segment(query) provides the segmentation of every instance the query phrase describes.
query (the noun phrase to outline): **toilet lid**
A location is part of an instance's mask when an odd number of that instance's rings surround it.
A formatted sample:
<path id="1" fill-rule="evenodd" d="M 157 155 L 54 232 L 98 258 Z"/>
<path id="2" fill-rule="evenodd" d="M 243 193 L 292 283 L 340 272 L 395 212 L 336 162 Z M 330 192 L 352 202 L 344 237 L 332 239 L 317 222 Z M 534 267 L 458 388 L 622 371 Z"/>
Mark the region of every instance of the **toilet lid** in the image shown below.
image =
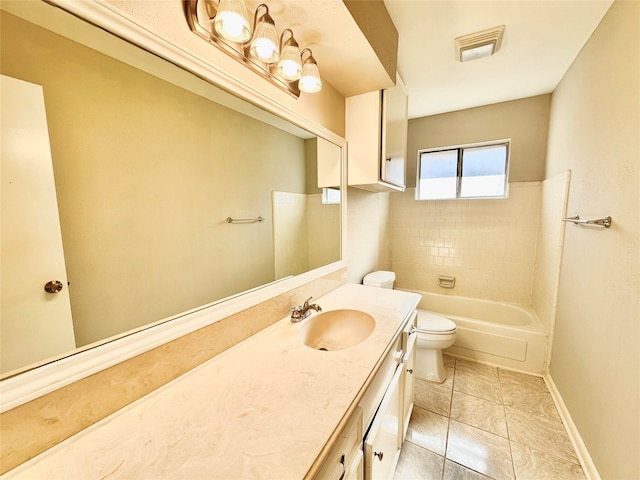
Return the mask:
<path id="1" fill-rule="evenodd" d="M 418 323 L 416 330 L 423 333 L 441 334 L 454 332 L 456 329 L 456 324 L 452 321 L 442 316 L 426 311 L 418 311 Z"/>
<path id="2" fill-rule="evenodd" d="M 395 273 L 388 271 L 375 271 L 364 276 L 364 281 L 378 284 L 391 282 L 395 281 Z"/>

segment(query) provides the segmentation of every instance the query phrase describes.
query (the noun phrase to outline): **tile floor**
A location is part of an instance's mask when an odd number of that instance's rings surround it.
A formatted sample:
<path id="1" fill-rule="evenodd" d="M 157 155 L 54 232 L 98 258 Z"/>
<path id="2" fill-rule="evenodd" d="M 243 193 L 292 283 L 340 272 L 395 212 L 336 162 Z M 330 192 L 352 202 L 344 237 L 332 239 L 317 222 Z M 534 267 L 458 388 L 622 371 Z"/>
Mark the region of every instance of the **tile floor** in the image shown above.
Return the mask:
<path id="1" fill-rule="evenodd" d="M 525 479 L 581 480 L 585 478 L 563 424 L 542 378 L 511 371 L 445 355 L 448 377 L 442 385 L 420 380 L 416 380 L 415 403 L 407 434 L 395 474 L 394 480 L 448 480 Z"/>

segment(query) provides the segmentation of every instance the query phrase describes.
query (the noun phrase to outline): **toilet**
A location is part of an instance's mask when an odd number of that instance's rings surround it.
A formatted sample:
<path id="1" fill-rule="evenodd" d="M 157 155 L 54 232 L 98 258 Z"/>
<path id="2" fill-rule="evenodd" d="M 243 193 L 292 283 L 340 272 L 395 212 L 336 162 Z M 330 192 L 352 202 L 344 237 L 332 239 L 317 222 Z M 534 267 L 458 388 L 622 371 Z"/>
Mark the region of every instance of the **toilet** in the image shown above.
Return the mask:
<path id="1" fill-rule="evenodd" d="M 418 310 L 418 314 L 416 330 L 417 335 L 416 344 L 416 359 L 415 372 L 417 378 L 438 383 L 444 382 L 447 377 L 447 371 L 444 364 L 442 351 L 454 344 L 456 336 L 456 324 L 449 319 L 425 310 Z M 392 289 L 395 281 L 395 273 L 387 271 L 376 271 L 366 275 L 363 280 L 363 285 Z"/>
<path id="2" fill-rule="evenodd" d="M 418 314 L 416 331 L 417 335 L 416 344 L 416 377 L 433 382 L 441 383 L 445 381 L 447 377 L 447 371 L 444 364 L 442 351 L 454 344 L 456 336 L 456 324 L 451 320 L 444 317 L 425 310 L 418 310 Z"/>

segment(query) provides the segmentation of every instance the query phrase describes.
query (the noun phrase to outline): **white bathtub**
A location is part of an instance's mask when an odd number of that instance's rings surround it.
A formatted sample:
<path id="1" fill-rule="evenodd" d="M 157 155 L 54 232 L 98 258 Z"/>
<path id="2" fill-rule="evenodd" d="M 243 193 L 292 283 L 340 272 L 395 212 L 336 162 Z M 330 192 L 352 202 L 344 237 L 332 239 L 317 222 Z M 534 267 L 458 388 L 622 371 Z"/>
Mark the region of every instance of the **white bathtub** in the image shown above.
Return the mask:
<path id="1" fill-rule="evenodd" d="M 517 370 L 538 374 L 543 373 L 548 343 L 548 335 L 534 311 L 510 304 L 458 296 L 415 291 L 423 296 L 418 309 L 437 313 L 454 321 L 457 326 L 456 343 L 445 352 L 458 356 L 474 359 Z"/>

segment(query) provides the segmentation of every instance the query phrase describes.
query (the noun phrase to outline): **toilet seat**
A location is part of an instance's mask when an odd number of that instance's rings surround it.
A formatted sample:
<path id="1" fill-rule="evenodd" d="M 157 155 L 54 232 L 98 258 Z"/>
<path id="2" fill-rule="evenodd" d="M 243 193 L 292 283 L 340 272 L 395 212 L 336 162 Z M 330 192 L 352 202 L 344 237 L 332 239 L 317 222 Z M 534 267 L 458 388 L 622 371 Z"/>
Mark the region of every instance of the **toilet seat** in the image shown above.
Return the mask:
<path id="1" fill-rule="evenodd" d="M 456 324 L 452 321 L 442 316 L 426 311 L 418 311 L 418 324 L 415 330 L 419 333 L 423 333 L 435 335 L 442 335 L 454 333 L 456 330 Z"/>

